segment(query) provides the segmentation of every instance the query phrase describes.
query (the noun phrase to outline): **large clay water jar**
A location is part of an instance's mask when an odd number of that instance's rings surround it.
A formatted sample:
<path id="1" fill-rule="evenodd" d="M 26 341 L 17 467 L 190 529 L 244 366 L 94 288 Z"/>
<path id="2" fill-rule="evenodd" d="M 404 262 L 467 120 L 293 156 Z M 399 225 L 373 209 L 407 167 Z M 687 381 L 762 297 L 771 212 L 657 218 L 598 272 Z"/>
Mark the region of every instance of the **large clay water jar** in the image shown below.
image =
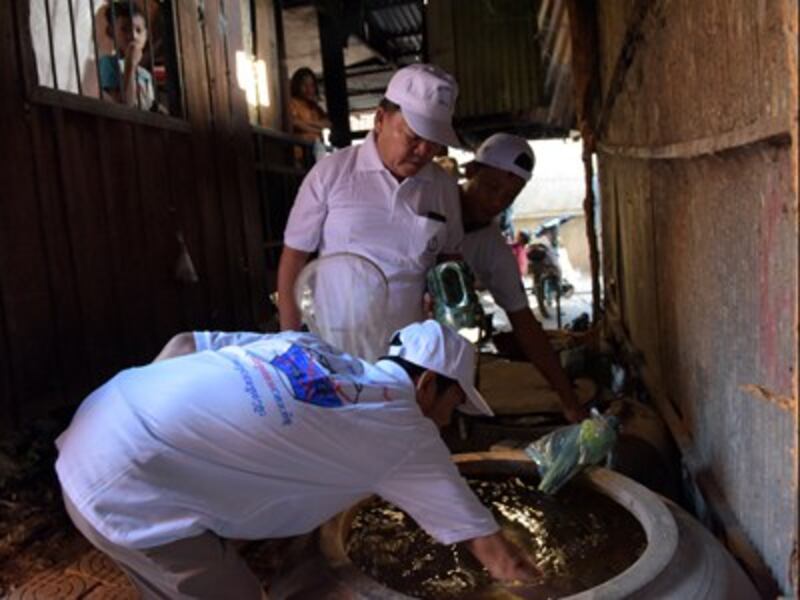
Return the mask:
<path id="1" fill-rule="evenodd" d="M 575 484 L 608 497 L 635 517 L 646 535 L 646 544 L 640 556 L 623 571 L 594 587 L 563 597 L 575 600 L 633 598 L 647 600 L 667 598 L 678 600 L 753 600 L 758 598 L 755 588 L 738 565 L 717 540 L 683 510 L 628 478 L 604 469 L 596 469 L 583 474 Z M 294 585 L 292 595 L 282 596 L 280 584 L 275 590 L 277 597 L 310 598 L 312 592 L 315 598 L 404 600 L 410 597 L 382 585 L 362 572 L 351 560 L 346 550 L 352 523 L 361 506 L 357 505 L 324 525 L 320 534 L 321 557 L 310 559 L 312 567 L 306 568 L 303 583 Z M 465 476 L 492 476 L 503 475 L 530 478 L 536 478 L 535 466 L 520 450 L 456 455 L 454 459 Z M 492 593 L 491 598 L 516 598 L 512 590 Z M 620 539 L 619 544 L 626 544 L 628 540 Z"/>

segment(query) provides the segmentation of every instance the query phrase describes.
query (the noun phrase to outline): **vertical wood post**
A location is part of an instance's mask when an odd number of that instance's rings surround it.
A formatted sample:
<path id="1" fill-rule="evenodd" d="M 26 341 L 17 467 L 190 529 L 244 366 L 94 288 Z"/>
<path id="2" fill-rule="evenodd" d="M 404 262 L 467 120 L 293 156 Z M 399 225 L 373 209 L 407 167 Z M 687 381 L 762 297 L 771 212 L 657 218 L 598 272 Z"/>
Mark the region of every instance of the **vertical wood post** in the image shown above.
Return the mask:
<path id="1" fill-rule="evenodd" d="M 352 140 L 352 136 L 349 123 L 349 107 L 343 49 L 347 34 L 342 17 L 323 10 L 317 10 L 325 89 L 325 93 L 329 117 L 332 123 L 331 140 L 332 144 L 338 148 L 349 146 Z"/>
<path id="2" fill-rule="evenodd" d="M 583 142 L 583 156 L 586 195 L 583 204 L 590 258 L 592 285 L 592 321 L 596 322 L 602 310 L 601 304 L 599 276 L 600 269 L 599 248 L 595 223 L 594 171 L 592 159 L 595 149 L 596 134 L 595 130 L 594 105 L 599 88 L 597 62 L 596 10 L 594 3 L 578 0 L 567 0 L 569 16 L 572 50 L 572 63 L 575 85 L 577 119 Z"/>

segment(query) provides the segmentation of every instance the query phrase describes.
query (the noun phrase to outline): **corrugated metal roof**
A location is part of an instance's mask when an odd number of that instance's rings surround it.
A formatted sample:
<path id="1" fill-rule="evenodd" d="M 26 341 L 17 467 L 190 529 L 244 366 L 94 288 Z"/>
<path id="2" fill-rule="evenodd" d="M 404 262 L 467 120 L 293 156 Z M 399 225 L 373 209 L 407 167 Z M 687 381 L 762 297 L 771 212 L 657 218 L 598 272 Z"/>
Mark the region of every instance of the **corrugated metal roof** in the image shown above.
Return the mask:
<path id="1" fill-rule="evenodd" d="M 424 5 L 421 0 L 365 0 L 363 4 L 364 18 L 364 39 L 389 62 L 398 65 L 421 60 L 423 49 L 423 17 Z"/>
<path id="2" fill-rule="evenodd" d="M 462 91 L 457 114 L 459 127 L 471 141 L 478 141 L 487 134 L 502 130 L 515 132 L 532 138 L 564 135 L 574 126 L 575 114 L 568 16 L 565 0 L 428 0 L 427 5 L 421 0 L 362 0 L 359 36 L 376 55 L 356 64 L 347 63 L 347 76 L 351 110 L 355 112 L 373 109 L 377 105 L 392 74 L 399 67 L 424 60 L 426 49 L 431 60 L 453 73 L 459 82 Z"/>
<path id="3" fill-rule="evenodd" d="M 552 137 L 566 134 L 574 123 L 574 95 L 570 65 L 571 55 L 568 16 L 564 0 L 430 0 L 427 6 L 427 30 L 430 59 L 454 73 L 461 89 L 457 112 L 458 126 L 473 143 L 488 134 L 500 130 L 512 131 L 530 137 Z"/>
<path id="4" fill-rule="evenodd" d="M 424 44 L 424 5 L 422 0 L 364 0 L 363 5 L 362 38 L 379 56 L 370 65 L 348 66 L 348 89 L 351 111 L 369 110 L 376 107 L 391 76 L 397 68 L 422 60 Z"/>

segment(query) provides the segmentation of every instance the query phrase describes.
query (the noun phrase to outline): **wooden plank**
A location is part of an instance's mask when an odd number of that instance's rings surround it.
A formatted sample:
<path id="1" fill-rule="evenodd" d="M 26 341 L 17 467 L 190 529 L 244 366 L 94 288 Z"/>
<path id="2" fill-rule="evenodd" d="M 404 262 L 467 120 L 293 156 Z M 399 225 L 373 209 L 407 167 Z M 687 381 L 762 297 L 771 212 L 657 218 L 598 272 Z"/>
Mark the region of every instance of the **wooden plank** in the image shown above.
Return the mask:
<path id="1" fill-rule="evenodd" d="M 111 258 L 113 250 L 109 242 L 109 233 L 101 204 L 104 198 L 101 180 L 89 157 L 96 156 L 99 151 L 94 133 L 93 118 L 75 113 L 65 114 L 59 109 L 54 109 L 56 145 L 59 162 L 63 202 L 71 247 L 73 251 L 75 280 L 78 292 L 89 365 L 95 384 L 100 383 L 115 373 L 124 362 L 125 351 L 121 343 L 119 306 L 109 283 L 114 276 Z M 103 148 L 103 152 L 117 152 L 113 148 Z"/>
<path id="2" fill-rule="evenodd" d="M 715 526 L 720 530 L 729 549 L 739 559 L 758 590 L 761 598 L 775 598 L 780 595 L 780 590 L 763 559 L 752 545 L 717 484 L 709 473 L 703 461 L 696 451 L 692 438 L 671 404 L 662 397 L 655 397 L 656 404 L 680 450 L 683 461 L 691 477 L 695 482 L 712 514 L 710 516 Z"/>
<path id="3" fill-rule="evenodd" d="M 77 403 L 95 383 L 90 373 L 80 300 L 76 284 L 74 255 L 69 234 L 69 225 L 64 204 L 62 174 L 55 136 L 56 127 L 52 108 L 38 107 L 32 111 L 30 120 L 36 182 L 41 216 L 41 225 L 48 266 L 50 285 L 56 300 L 52 326 L 56 334 L 56 346 L 63 373 L 64 398 L 67 403 Z"/>
<path id="4" fill-rule="evenodd" d="M 17 65 L 19 77 L 13 82 L 9 81 L 9 86 L 3 88 L 7 90 L 13 89 L 20 90 L 29 95 L 38 85 L 38 76 L 30 30 L 30 2 L 25 0 L 13 0 L 8 7 L 8 12 L 4 14 L 5 23 L 9 25 L 16 23 L 18 45 L 14 48 L 6 46 L 8 53 L 4 55 L 12 63 Z M 15 60 L 11 61 L 12 56 Z"/>
<path id="5" fill-rule="evenodd" d="M 151 168 L 146 152 L 139 152 L 136 146 L 137 126 L 125 122 L 100 120 L 94 132 L 97 142 L 97 165 L 110 174 L 104 180 L 102 197 L 104 201 L 98 209 L 104 210 L 112 270 L 112 278 L 109 282 L 113 295 L 117 297 L 118 345 L 122 351 L 123 361 L 117 367 L 122 367 L 149 362 L 156 350 L 154 329 L 153 284 L 149 276 L 150 264 L 149 224 L 144 221 L 141 207 L 144 191 L 141 183 L 154 180 L 148 173 Z M 152 192 L 152 185 L 145 191 Z"/>
<path id="6" fill-rule="evenodd" d="M 211 0 L 206 3 L 205 20 L 203 24 L 207 45 L 207 58 L 209 71 L 212 75 L 210 82 L 213 116 L 213 141 L 215 173 L 217 178 L 215 189 L 227 248 L 230 287 L 228 291 L 233 301 L 233 316 L 236 329 L 250 325 L 249 284 L 246 273 L 245 237 L 242 225 L 242 197 L 241 180 L 237 177 L 236 148 L 232 147 L 233 123 L 232 89 L 237 84 L 229 78 L 233 73 L 229 69 L 227 32 L 240 25 L 226 15 L 224 0 Z"/>
<path id="7" fill-rule="evenodd" d="M 2 258 L 0 258 L 0 349 L 7 359 L 0 361 L 0 408 L 0 430 L 9 430 L 16 427 L 19 421 L 12 367 L 13 345 L 8 331 L 5 299 L 9 293 L 6 288 Z M 11 24 L 15 22 L 11 4 L 6 3 L 0 7 L 0 49 L 6 58 L 0 65 L 0 86 L 7 91 L 17 73 L 15 63 L 16 57 L 14 31 Z M 12 93 L 0 94 L 0 120 L 5 132 L 6 121 L 16 116 L 13 111 Z M 5 185 L 8 174 L 3 165 L 3 160 L 0 164 L 0 181 Z M 0 202 L 0 217 L 4 214 L 3 206 L 4 202 Z M 9 197 L 14 198 L 15 194 L 8 190 Z M 0 246 L 4 251 L 2 239 L 0 240 Z M 13 137 L 7 140 L 12 142 Z"/>
<path id="8" fill-rule="evenodd" d="M 185 168 L 186 162 L 175 161 L 174 150 L 178 144 L 178 138 L 186 138 L 185 135 L 172 132 L 147 130 L 138 132 L 134 139 L 140 163 L 149 165 L 147 173 L 140 171 L 139 185 L 141 190 L 142 219 L 145 225 L 145 235 L 148 252 L 147 258 L 150 284 L 150 295 L 153 306 L 152 318 L 156 349 L 160 348 L 174 333 L 188 329 L 186 316 L 179 289 L 182 284 L 177 281 L 175 275 L 176 262 L 180 249 L 177 242 L 178 224 L 176 203 L 182 191 L 176 185 L 175 169 Z M 202 288 L 194 290 L 194 294 L 200 297 L 203 313 L 208 312 Z M 199 288 L 199 284 L 193 284 L 194 288 Z M 198 258 L 195 252 L 194 261 Z"/>
<path id="9" fill-rule="evenodd" d="M 228 270 L 228 251 L 223 232 L 215 188 L 216 184 L 212 131 L 212 100 L 208 77 L 207 56 L 202 27 L 198 20 L 197 6 L 187 0 L 181 0 L 177 5 L 177 18 L 182 44 L 183 69 L 185 74 L 187 111 L 194 133 L 190 142 L 182 138 L 175 140 L 169 157 L 176 188 L 181 191 L 180 197 L 175 197 L 178 225 L 183 228 L 190 223 L 199 223 L 197 232 L 186 232 L 194 248 L 200 247 L 205 260 L 196 265 L 199 271 L 201 289 L 208 294 L 208 311 L 204 312 L 198 304 L 198 294 L 190 294 L 187 300 L 187 325 L 191 328 L 204 327 L 209 328 L 232 329 L 234 325 L 233 308 L 229 291 L 232 285 Z M 192 170 L 185 169 L 186 164 L 192 164 Z"/>
<path id="10" fill-rule="evenodd" d="M 35 182 L 34 157 L 24 110 L 21 65 L 14 29 L 15 17 L 11 3 L 3 3 L 0 7 L 0 50 L 5 58 L 0 64 L 0 111 L 0 130 L 9 153 L 0 163 L 0 185 L 4 191 L 0 207 L 0 287 L 3 323 L 1 347 L 7 350 L 2 386 L 10 392 L 0 403 L 0 408 L 9 421 L 7 426 L 15 424 L 18 419 L 35 413 L 44 407 L 61 401 L 61 382 L 63 377 L 58 359 L 56 333 L 52 327 L 54 300 L 48 277 L 48 266 L 43 244 Z"/>
<path id="11" fill-rule="evenodd" d="M 12 430 L 19 426 L 19 414 L 14 393 L 14 384 L 12 379 L 11 360 L 4 360 L 0 366 L 0 432 Z M 10 357 L 12 352 L 11 342 L 6 325 L 6 313 L 3 300 L 5 296 L 3 286 L 2 277 L 0 277 L 0 348 L 5 356 Z"/>
<path id="12" fill-rule="evenodd" d="M 344 43 L 347 37 L 343 15 L 335 13 L 336 11 L 317 8 L 317 18 L 326 97 L 327 110 L 331 124 L 330 140 L 333 145 L 338 148 L 349 146 L 352 141 L 349 119 L 349 103 L 347 93 L 347 85 L 344 60 Z"/>
<path id="13" fill-rule="evenodd" d="M 235 81 L 231 81 L 230 97 L 232 113 L 230 142 L 236 158 L 236 174 L 238 178 L 241 203 L 241 219 L 246 273 L 249 289 L 249 326 L 264 329 L 268 318 L 266 297 L 267 298 L 266 264 L 263 249 L 263 237 L 261 225 L 261 214 L 256 183 L 255 158 L 253 133 L 249 121 L 245 93 L 237 86 Z M 238 26 L 229 29 L 229 37 L 227 47 L 229 53 L 228 60 L 231 65 L 235 63 L 235 49 L 241 47 L 241 33 Z M 239 0 L 227 0 L 227 11 L 230 23 L 238 24 L 242 23 Z"/>
<path id="14" fill-rule="evenodd" d="M 280 122 L 276 126 L 285 131 L 291 131 L 291 126 L 288 111 L 288 101 L 289 92 L 288 87 L 289 77 L 286 56 L 286 49 L 283 18 L 282 0 L 273 0 L 274 8 L 274 17 L 278 62 L 278 84 L 281 90 L 280 117 Z"/>
<path id="15" fill-rule="evenodd" d="M 30 92 L 30 100 L 35 103 L 54 107 L 72 110 L 95 115 L 99 117 L 107 117 L 132 123 L 183 132 L 191 132 L 191 127 L 185 120 L 157 113 L 141 110 L 133 110 L 127 106 L 111 102 L 100 101 L 92 97 L 83 97 L 72 93 L 55 90 L 43 87 L 37 87 Z"/>
<path id="16" fill-rule="evenodd" d="M 280 55 L 279 42 L 276 21 L 276 13 L 275 0 L 264 0 L 255 3 L 255 53 L 257 58 L 266 62 L 267 67 L 268 85 L 270 96 L 269 106 L 259 106 L 259 124 L 263 126 L 278 129 L 283 127 L 283 110 L 284 96 L 280 71 Z"/>

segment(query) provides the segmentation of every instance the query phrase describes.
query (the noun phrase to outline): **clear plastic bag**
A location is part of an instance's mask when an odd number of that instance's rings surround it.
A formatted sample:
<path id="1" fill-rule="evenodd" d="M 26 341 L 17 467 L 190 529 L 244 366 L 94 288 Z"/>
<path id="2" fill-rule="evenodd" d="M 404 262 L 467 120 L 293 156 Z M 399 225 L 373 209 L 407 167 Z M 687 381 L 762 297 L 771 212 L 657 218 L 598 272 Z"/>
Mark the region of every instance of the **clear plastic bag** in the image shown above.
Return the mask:
<path id="1" fill-rule="evenodd" d="M 619 423 L 617 417 L 600 415 L 596 410 L 592 410 L 592 416 L 579 423 L 560 428 L 546 435 L 527 446 L 524 451 L 537 465 L 541 479 L 538 489 L 546 494 L 554 494 L 568 481 L 587 466 L 596 465 L 605 460 L 610 460 L 611 453 L 616 442 Z"/>

